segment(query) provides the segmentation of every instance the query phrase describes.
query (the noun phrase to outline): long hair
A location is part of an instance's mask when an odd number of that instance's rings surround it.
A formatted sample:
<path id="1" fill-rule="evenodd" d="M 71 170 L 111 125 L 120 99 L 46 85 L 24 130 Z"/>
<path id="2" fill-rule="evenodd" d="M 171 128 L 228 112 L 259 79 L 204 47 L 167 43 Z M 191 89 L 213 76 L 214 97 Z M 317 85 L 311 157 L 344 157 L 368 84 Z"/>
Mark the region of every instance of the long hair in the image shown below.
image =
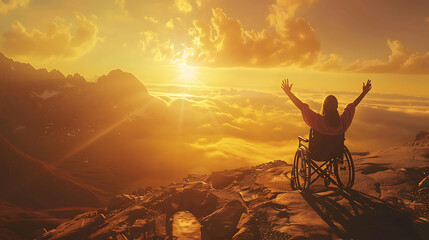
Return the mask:
<path id="1" fill-rule="evenodd" d="M 324 118 L 328 125 L 335 128 L 339 126 L 340 124 L 340 119 L 338 111 L 338 101 L 336 97 L 332 95 L 328 95 L 324 100 L 322 105 L 321 114 Z"/>

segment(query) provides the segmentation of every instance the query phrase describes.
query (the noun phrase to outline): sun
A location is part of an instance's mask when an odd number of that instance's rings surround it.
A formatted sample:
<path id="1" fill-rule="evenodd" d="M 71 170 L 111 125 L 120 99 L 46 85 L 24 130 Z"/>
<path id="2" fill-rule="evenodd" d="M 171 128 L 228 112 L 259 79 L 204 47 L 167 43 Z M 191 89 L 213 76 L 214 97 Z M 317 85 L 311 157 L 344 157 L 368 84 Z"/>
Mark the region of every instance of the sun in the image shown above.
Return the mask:
<path id="1" fill-rule="evenodd" d="M 184 82 L 187 83 L 192 83 L 196 82 L 196 79 L 195 68 L 191 66 L 189 66 L 185 64 L 181 64 L 180 67 L 180 74 L 179 78 Z"/>

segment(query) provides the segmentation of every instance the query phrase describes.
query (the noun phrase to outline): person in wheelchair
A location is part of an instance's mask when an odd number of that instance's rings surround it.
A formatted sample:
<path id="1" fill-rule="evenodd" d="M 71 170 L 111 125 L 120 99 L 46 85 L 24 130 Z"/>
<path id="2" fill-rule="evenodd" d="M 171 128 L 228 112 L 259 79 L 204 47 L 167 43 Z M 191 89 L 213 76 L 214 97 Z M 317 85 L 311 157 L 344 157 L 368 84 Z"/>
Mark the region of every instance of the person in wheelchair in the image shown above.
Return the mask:
<path id="1" fill-rule="evenodd" d="M 299 146 L 295 155 L 294 164 L 292 171 L 291 184 L 292 188 L 296 188 L 301 191 L 307 188 L 321 176 L 325 181 L 325 185 L 332 183 L 341 188 L 351 188 L 354 181 L 354 170 L 353 161 L 350 153 L 344 143 L 344 136 L 354 117 L 355 109 L 372 87 L 370 80 L 363 84 L 362 93 L 351 103 L 347 105 L 342 114 L 338 113 L 338 101 L 335 96 L 331 95 L 327 96 L 323 102 L 320 114 L 310 109 L 308 104 L 304 103 L 295 96 L 291 91 L 293 85 L 287 79 L 282 81 L 281 87 L 297 108 L 301 110 L 302 116 L 304 121 L 310 128 L 310 133 L 309 140 L 299 136 Z M 318 175 L 315 178 L 311 179 L 314 173 Z M 304 143 L 309 143 L 307 147 Z M 320 161 L 320 164 L 315 163 Z"/>

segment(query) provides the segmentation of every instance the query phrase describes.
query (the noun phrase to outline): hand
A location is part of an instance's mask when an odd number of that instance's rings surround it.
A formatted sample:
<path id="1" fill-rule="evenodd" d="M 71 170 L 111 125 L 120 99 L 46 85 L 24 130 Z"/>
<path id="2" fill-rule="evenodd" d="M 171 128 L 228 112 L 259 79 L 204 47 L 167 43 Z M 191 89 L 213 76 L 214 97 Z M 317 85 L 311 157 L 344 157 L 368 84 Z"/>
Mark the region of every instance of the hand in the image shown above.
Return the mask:
<path id="1" fill-rule="evenodd" d="M 366 84 L 364 83 L 363 82 L 363 86 L 362 90 L 365 94 L 369 92 L 370 91 L 372 87 L 371 82 L 372 81 L 368 79 L 367 83 Z"/>
<path id="2" fill-rule="evenodd" d="M 284 91 L 287 94 L 291 93 L 291 89 L 293 85 L 294 84 L 289 84 L 289 83 L 288 79 L 284 80 L 283 79 L 281 87 Z"/>

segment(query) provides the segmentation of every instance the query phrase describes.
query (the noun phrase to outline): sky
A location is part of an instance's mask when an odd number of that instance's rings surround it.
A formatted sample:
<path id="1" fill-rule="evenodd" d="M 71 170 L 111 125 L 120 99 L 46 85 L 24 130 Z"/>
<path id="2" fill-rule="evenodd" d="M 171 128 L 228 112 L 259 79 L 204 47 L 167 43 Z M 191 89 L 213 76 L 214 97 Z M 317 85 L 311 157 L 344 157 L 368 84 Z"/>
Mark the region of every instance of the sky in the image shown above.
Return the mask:
<path id="1" fill-rule="evenodd" d="M 150 94 L 158 98 L 190 124 L 190 128 L 183 127 L 179 132 L 186 135 L 195 126 L 201 127 L 200 132 L 188 142 L 189 147 L 204 151 L 208 158 L 219 159 L 253 158 L 257 162 L 283 158 L 294 153 L 297 134 L 305 135 L 308 131 L 298 111 L 287 99 L 280 89 L 281 80 L 287 78 L 294 83 L 293 91 L 316 111 L 320 110 L 320 103 L 327 94 L 335 94 L 340 100 L 340 110 L 360 93 L 362 82 L 372 78 L 373 89 L 358 108 L 354 123 L 347 133 L 349 143 L 357 152 L 406 143 L 420 130 L 429 130 L 429 0 L 347 0 L 153 0 L 94 0 L 90 1 L 6 0 L 0 0 L 0 52 L 17 61 L 27 62 L 38 68 L 57 69 L 66 74 L 80 73 L 89 81 L 96 81 L 98 77 L 118 68 L 133 74 L 146 86 Z M 207 137 L 204 127 L 215 128 L 221 132 L 214 138 Z M 209 109 L 212 115 L 211 121 L 205 114 Z"/>

